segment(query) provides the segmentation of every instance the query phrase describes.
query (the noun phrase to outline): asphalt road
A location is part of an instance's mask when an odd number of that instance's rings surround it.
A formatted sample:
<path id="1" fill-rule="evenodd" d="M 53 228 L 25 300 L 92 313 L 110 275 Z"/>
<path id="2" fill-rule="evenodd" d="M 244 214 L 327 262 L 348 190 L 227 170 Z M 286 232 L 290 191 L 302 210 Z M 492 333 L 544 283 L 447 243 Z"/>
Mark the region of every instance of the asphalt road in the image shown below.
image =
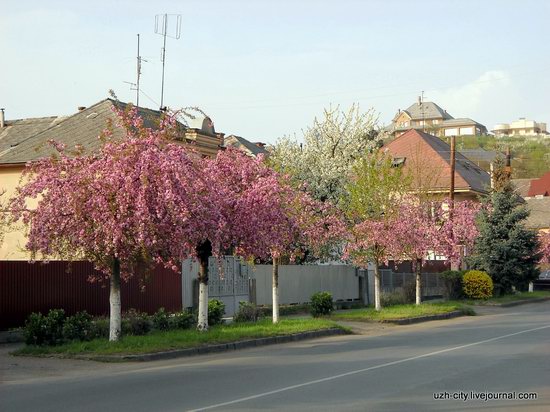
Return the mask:
<path id="1" fill-rule="evenodd" d="M 0 411 L 134 411 L 241 410 L 327 411 L 450 411 L 463 410 L 550 411 L 550 302 L 508 308 L 487 309 L 479 316 L 376 330 L 366 335 L 341 336 L 199 357 L 137 364 L 104 364 L 53 359 L 35 360 L 1 357 L 3 374 L 0 389 Z M 465 396 L 520 397 L 526 394 L 537 399 L 464 400 Z"/>

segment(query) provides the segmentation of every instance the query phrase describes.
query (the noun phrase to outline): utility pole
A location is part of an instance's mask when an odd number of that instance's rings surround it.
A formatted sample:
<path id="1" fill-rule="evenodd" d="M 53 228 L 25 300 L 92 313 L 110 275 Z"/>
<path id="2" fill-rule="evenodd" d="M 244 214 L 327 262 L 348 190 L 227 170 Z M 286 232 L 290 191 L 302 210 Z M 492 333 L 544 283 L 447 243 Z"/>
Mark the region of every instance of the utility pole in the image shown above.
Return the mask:
<path id="1" fill-rule="evenodd" d="M 455 135 L 451 136 L 450 155 L 450 166 L 451 170 L 450 174 L 450 192 L 451 208 L 453 207 L 455 187 L 455 165 L 456 159 L 455 148 L 456 144 Z"/>
<path id="2" fill-rule="evenodd" d="M 506 149 L 506 157 L 505 170 L 507 179 L 510 180 L 511 178 L 511 157 L 510 146 L 508 145 Z"/>
<path id="3" fill-rule="evenodd" d="M 450 203 L 449 218 L 452 219 L 453 211 L 454 207 L 455 177 L 456 152 L 456 138 L 453 134 L 451 137 L 450 154 L 450 170 L 451 168 L 450 175 Z M 455 263 L 451 263 L 451 270 L 459 270 L 459 268 Z M 461 256 L 464 254 L 463 249 L 461 245 L 458 246 L 458 251 Z"/>

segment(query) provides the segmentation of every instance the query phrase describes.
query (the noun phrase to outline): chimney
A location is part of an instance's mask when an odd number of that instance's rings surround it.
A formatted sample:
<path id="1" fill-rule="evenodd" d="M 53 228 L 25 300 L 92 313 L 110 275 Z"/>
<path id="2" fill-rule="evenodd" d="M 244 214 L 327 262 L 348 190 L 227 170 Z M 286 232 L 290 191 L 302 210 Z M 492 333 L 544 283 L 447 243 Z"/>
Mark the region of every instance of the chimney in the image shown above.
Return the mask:
<path id="1" fill-rule="evenodd" d="M 265 143 L 261 142 L 254 142 L 254 146 L 255 144 L 258 147 L 263 148 L 267 145 Z"/>
<path id="2" fill-rule="evenodd" d="M 86 107 L 84 106 L 80 106 L 77 108 L 79 112 L 80 112 L 86 109 Z"/>
<path id="3" fill-rule="evenodd" d="M 421 96 L 418 96 L 418 104 L 421 105 L 422 105 L 422 100 Z"/>
<path id="4" fill-rule="evenodd" d="M 0 108 L 0 128 L 4 128 L 5 126 L 5 121 L 4 108 Z"/>

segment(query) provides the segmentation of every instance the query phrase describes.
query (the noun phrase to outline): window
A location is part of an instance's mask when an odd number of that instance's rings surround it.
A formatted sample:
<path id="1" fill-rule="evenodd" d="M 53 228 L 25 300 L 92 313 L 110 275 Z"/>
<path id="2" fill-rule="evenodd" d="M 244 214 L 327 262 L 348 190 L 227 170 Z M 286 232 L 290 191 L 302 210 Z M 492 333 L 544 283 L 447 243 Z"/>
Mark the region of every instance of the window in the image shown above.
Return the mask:
<path id="1" fill-rule="evenodd" d="M 392 167 L 396 167 L 395 168 L 403 166 L 405 162 L 406 158 L 407 157 L 397 157 L 392 160 Z"/>

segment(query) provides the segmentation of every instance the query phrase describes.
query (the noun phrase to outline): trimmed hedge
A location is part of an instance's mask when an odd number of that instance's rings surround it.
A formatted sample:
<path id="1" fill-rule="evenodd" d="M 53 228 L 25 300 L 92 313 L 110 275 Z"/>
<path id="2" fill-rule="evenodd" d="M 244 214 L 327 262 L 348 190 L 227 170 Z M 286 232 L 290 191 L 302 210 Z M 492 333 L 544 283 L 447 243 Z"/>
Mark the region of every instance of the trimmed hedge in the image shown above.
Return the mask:
<path id="1" fill-rule="evenodd" d="M 474 270 L 470 270 L 464 274 L 462 279 L 463 289 L 464 294 L 469 298 L 474 299 L 487 299 L 493 296 L 493 282 L 490 276 L 486 272 Z"/>

